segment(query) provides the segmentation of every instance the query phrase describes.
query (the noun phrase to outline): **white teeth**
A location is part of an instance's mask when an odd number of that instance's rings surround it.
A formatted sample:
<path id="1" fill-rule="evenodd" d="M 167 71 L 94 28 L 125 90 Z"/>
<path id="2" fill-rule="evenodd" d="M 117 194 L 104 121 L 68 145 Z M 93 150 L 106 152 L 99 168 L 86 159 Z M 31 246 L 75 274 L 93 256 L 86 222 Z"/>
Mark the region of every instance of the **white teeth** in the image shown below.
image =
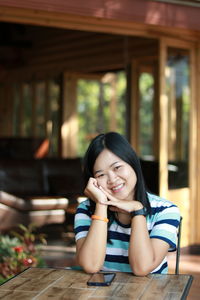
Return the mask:
<path id="1" fill-rule="evenodd" d="M 119 189 L 123 187 L 123 184 L 121 184 L 113 188 L 111 189 L 114 190 L 114 191 Z"/>

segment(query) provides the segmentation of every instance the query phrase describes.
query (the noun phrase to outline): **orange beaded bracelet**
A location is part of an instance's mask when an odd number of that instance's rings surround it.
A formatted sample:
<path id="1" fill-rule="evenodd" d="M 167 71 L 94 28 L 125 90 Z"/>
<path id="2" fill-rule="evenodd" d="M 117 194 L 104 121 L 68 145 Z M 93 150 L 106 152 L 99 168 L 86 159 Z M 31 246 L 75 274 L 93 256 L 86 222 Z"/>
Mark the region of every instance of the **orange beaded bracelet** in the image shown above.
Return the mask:
<path id="1" fill-rule="evenodd" d="M 96 215 L 92 215 L 91 218 L 93 220 L 97 220 L 104 221 L 104 222 L 108 223 L 109 219 L 108 221 L 108 218 L 104 218 Z"/>

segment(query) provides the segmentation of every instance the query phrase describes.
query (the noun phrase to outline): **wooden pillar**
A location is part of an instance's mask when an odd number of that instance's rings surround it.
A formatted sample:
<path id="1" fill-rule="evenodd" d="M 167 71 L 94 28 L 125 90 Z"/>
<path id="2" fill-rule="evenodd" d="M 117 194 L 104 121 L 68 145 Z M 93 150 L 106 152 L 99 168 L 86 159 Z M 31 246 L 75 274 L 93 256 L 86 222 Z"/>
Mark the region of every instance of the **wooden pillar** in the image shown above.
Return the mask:
<path id="1" fill-rule="evenodd" d="M 133 61 L 131 67 L 131 82 L 130 91 L 131 95 L 130 112 L 130 142 L 134 149 L 138 154 L 139 151 L 139 136 L 138 138 L 139 132 L 139 104 L 138 85 L 138 63 L 137 61 Z"/>
<path id="2" fill-rule="evenodd" d="M 116 74 L 112 74 L 111 82 L 111 90 L 110 107 L 110 113 L 111 111 L 110 120 L 110 125 L 109 127 L 110 131 L 116 131 L 117 125 L 116 114 L 117 116 L 117 104 L 116 81 Z"/>
<path id="3" fill-rule="evenodd" d="M 190 223 L 190 231 L 191 231 L 189 240 L 190 244 L 200 244 L 200 170 L 200 109 L 200 88 L 199 84 L 200 80 L 200 45 L 199 43 L 197 49 L 192 48 L 190 56 L 191 76 L 190 74 L 191 96 L 190 124 L 190 130 L 189 157 L 189 170 L 190 178 L 189 176 L 190 190 L 190 209 L 189 213 Z"/>
<path id="4" fill-rule="evenodd" d="M 168 192 L 168 171 L 167 167 L 168 163 L 168 108 L 168 99 L 166 93 L 166 85 L 165 66 L 167 57 L 165 56 L 167 55 L 166 51 L 166 47 L 163 39 L 161 39 L 160 42 L 160 74 L 159 78 L 160 86 L 159 109 L 159 124 L 160 128 L 159 135 L 159 193 L 161 197 L 165 197 L 166 199 Z"/>
<path id="5" fill-rule="evenodd" d="M 45 96 L 44 94 L 45 98 L 44 100 L 45 102 L 45 117 L 44 115 L 45 121 L 45 134 L 47 138 L 50 138 L 51 136 L 52 130 L 52 126 L 50 118 L 50 95 L 49 91 L 50 87 L 50 83 L 49 80 L 45 80 Z"/>
<path id="6" fill-rule="evenodd" d="M 72 158 L 77 156 L 77 147 L 78 129 L 77 106 L 77 100 L 76 102 L 77 94 L 76 90 L 77 86 L 77 79 L 74 75 L 69 75 L 65 73 L 64 75 L 63 94 L 63 101 L 62 108 L 63 106 L 62 119 L 61 131 L 62 147 L 62 157 L 68 157 Z"/>
<path id="7" fill-rule="evenodd" d="M 37 104 L 36 97 L 36 83 L 34 80 L 31 84 L 32 90 L 32 134 L 34 138 L 36 135 L 36 102 Z"/>
<path id="8" fill-rule="evenodd" d="M 13 124 L 12 120 L 13 120 L 12 116 L 13 112 L 13 90 L 11 84 L 12 83 L 5 83 L 2 87 L 1 97 L 2 97 L 0 106 L 0 110 L 2 114 L 2 120 L 0 120 L 1 127 L 1 131 L 0 135 L 3 136 L 12 136 L 13 134 Z"/>
<path id="9" fill-rule="evenodd" d="M 167 67 L 166 72 L 168 72 L 167 77 L 169 78 L 170 82 L 170 88 L 168 92 L 169 93 L 168 106 L 169 108 L 166 113 L 170 112 L 169 113 L 168 118 L 169 118 L 168 123 L 168 160 L 172 161 L 177 159 L 176 158 L 176 154 L 177 150 L 176 151 L 177 143 L 177 127 L 176 129 L 177 121 L 177 109 L 176 88 L 175 84 L 176 80 L 175 75 L 176 77 L 174 70 Z M 179 147 L 181 146 L 180 144 Z"/>
<path id="10" fill-rule="evenodd" d="M 153 143 L 153 151 L 155 158 L 155 160 L 158 160 L 159 156 L 159 75 L 158 64 L 157 59 L 154 63 L 153 75 L 154 77 L 154 93 L 153 112 L 153 130 L 154 134 Z"/>

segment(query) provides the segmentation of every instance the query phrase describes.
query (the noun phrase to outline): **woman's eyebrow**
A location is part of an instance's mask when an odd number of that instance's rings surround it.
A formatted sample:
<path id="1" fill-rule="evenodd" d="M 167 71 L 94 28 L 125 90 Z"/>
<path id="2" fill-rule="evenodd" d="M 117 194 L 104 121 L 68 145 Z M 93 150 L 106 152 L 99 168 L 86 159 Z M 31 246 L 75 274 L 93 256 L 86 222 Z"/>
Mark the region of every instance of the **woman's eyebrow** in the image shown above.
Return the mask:
<path id="1" fill-rule="evenodd" d="M 95 175 L 98 173 L 102 172 L 104 170 L 98 170 L 94 172 L 94 176 Z"/>
<path id="2" fill-rule="evenodd" d="M 109 166 L 111 167 L 116 164 L 120 162 L 121 161 L 117 161 L 113 163 Z"/>
<path id="3" fill-rule="evenodd" d="M 109 168 L 116 164 L 117 163 L 121 162 L 119 161 L 115 161 L 117 162 L 113 162 L 109 167 Z M 98 172 L 99 173 L 104 171 L 100 169 L 100 170 L 95 171 L 94 174 L 95 176 Z"/>

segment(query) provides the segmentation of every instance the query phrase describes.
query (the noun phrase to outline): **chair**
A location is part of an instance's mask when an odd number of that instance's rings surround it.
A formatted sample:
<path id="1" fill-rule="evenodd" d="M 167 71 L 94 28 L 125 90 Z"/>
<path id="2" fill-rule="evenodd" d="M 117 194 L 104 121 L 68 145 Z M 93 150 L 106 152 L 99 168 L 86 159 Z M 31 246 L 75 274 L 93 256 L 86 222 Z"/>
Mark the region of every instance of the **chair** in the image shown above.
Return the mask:
<path id="1" fill-rule="evenodd" d="M 177 245 L 176 258 L 175 273 L 177 275 L 179 274 L 179 270 L 180 254 L 180 249 L 181 235 L 182 219 L 182 217 L 180 217 L 180 223 L 178 228 L 177 237 Z"/>
<path id="2" fill-rule="evenodd" d="M 69 201 L 67 198 L 63 197 L 54 196 L 52 197 L 48 196 L 36 197 L 29 197 L 29 199 L 25 199 L 21 198 L 9 193 L 0 190 L 0 232 L 5 232 L 10 230 L 14 228 L 19 224 L 23 224 L 26 226 L 31 223 L 35 224 L 39 227 L 49 224 L 63 224 L 65 221 L 65 216 Z"/>

